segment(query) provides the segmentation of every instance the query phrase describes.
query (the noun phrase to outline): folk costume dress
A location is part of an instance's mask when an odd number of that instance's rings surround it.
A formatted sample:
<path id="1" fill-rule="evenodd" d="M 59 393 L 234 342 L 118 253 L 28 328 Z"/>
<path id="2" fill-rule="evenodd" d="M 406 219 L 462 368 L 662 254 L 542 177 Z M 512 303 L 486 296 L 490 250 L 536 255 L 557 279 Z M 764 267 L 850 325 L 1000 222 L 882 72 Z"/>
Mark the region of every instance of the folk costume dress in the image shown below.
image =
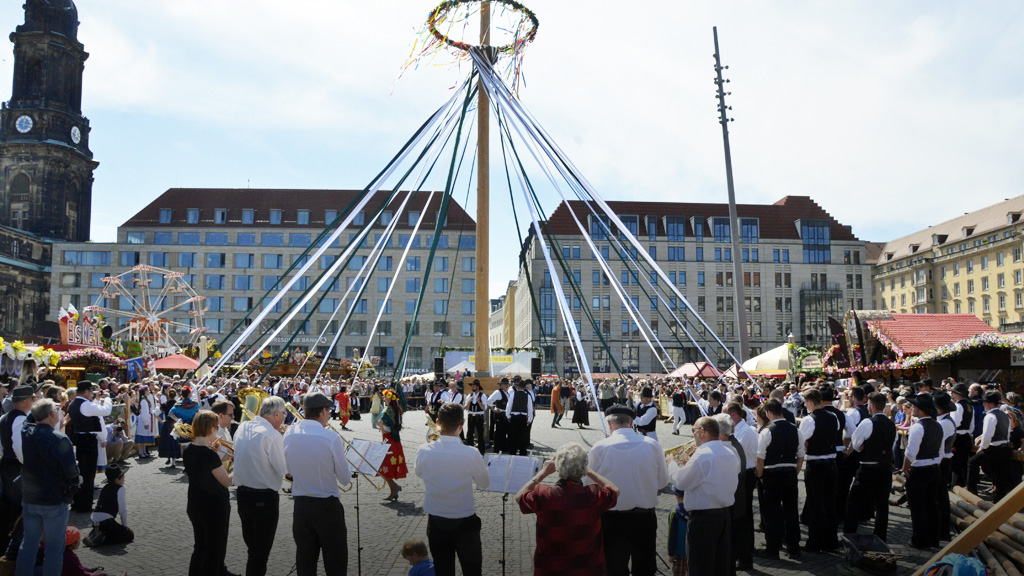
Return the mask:
<path id="1" fill-rule="evenodd" d="M 403 448 L 401 444 L 399 431 L 401 427 L 400 417 L 396 417 L 396 412 L 392 406 L 388 405 L 382 409 L 380 423 L 383 439 L 389 446 L 389 450 L 380 469 L 380 477 L 392 479 L 400 479 L 407 477 L 408 469 Z"/>
<path id="2" fill-rule="evenodd" d="M 144 447 L 152 446 L 156 444 L 156 429 L 157 419 L 155 409 L 155 397 L 152 395 L 141 396 L 139 403 L 139 412 L 136 417 L 135 438 L 135 446 Z"/>
<path id="3" fill-rule="evenodd" d="M 581 384 L 577 390 L 575 396 L 575 400 L 573 410 L 572 423 L 577 425 L 590 426 L 589 417 L 589 398 L 587 389 Z"/>

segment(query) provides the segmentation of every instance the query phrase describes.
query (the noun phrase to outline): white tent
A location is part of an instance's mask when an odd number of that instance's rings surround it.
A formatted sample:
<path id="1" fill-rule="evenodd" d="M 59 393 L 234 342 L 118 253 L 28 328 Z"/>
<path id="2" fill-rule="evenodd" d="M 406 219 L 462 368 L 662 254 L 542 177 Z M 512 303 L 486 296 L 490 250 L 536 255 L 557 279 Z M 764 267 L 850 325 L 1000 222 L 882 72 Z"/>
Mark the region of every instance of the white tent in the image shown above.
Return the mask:
<path id="1" fill-rule="evenodd" d="M 499 374 L 505 376 L 511 376 L 518 375 L 522 377 L 531 377 L 531 367 L 518 362 L 514 362 L 498 372 Z"/>
<path id="2" fill-rule="evenodd" d="M 785 374 L 789 368 L 789 352 L 787 343 L 762 354 L 749 359 L 743 362 L 742 366 L 744 370 L 753 375 L 764 374 Z"/>
<path id="3" fill-rule="evenodd" d="M 475 366 L 467 360 L 464 360 L 453 367 L 447 370 L 447 374 L 464 373 L 468 369 L 472 373 L 476 372 Z"/>

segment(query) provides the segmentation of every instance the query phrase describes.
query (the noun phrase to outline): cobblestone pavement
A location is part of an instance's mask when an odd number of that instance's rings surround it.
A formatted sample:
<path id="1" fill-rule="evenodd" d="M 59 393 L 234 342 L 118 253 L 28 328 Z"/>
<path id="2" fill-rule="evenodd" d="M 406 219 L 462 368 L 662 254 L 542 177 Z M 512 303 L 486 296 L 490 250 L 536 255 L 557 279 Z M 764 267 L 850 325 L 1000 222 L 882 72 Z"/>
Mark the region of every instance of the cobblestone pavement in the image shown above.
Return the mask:
<path id="1" fill-rule="evenodd" d="M 187 482 L 181 469 L 164 469 L 164 460 L 155 458 L 143 462 L 133 461 L 126 482 L 130 526 L 134 529 L 137 541 L 128 545 L 78 550 L 85 566 L 103 565 L 111 573 L 119 574 L 126 569 L 132 576 L 185 575 L 193 543 L 192 529 L 185 511 Z M 424 485 L 411 471 L 418 447 L 426 440 L 423 412 L 410 412 L 406 417 L 403 442 L 410 465 L 410 477 L 398 482 L 403 488 L 398 503 L 388 503 L 363 479 L 358 486 L 359 507 L 356 511 L 357 494 L 355 489 L 342 495 L 349 534 L 349 574 L 378 575 L 406 575 L 409 565 L 399 554 L 404 540 L 416 537 L 426 539 L 426 517 L 422 509 Z M 485 574 L 531 575 L 535 538 L 535 516 L 521 514 L 510 496 L 504 507 L 506 518 L 502 523 L 502 495 L 490 492 L 476 492 L 475 503 L 483 524 L 482 533 Z M 536 456 L 549 457 L 563 443 L 575 441 L 587 447 L 604 437 L 596 413 L 591 413 L 592 426 L 581 431 L 569 423 L 560 428 L 550 428 L 551 413 L 539 413 L 532 435 Z M 757 559 L 750 574 L 791 575 L 832 574 L 844 560 L 842 554 L 804 554 L 801 561 Z M 930 556 L 910 548 L 910 522 L 907 508 L 890 508 L 889 544 L 900 556 L 899 573 L 908 575 Z M 293 573 L 295 548 L 291 534 L 292 506 L 289 496 L 283 494 L 277 540 L 271 556 L 268 575 L 281 576 Z M 226 562 L 229 571 L 244 574 L 246 554 L 234 501 Z M 668 512 L 676 505 L 671 491 L 663 491 L 659 498 L 658 554 L 665 555 Z M 345 433 L 346 437 L 380 440 L 379 432 L 371 428 L 369 416 L 349 424 L 353 431 Z M 679 436 L 672 436 L 670 426 L 658 424 L 662 445 L 673 448 L 689 438 L 689 427 Z M 71 513 L 70 523 L 86 531 L 90 523 L 87 515 Z M 356 525 L 361 536 L 362 562 L 358 569 Z M 505 536 L 505 572 L 501 567 L 503 529 Z M 757 546 L 764 547 L 763 533 L 756 532 Z M 663 575 L 672 571 L 659 561 Z"/>

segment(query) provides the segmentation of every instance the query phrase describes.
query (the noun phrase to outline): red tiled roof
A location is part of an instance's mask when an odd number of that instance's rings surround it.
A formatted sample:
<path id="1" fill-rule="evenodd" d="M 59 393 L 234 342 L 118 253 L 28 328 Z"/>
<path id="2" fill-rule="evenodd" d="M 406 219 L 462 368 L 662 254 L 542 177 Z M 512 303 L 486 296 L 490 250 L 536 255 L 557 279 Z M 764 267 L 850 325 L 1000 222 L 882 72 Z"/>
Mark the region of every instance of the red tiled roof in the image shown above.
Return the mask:
<path id="1" fill-rule="evenodd" d="M 329 209 L 341 212 L 356 198 L 360 191 L 350 190 L 278 189 L 215 189 L 171 188 L 125 222 L 125 227 L 151 226 L 176 228 L 241 226 L 242 209 L 255 209 L 255 225 L 266 225 L 272 209 L 282 210 L 282 227 L 305 227 L 321 229 L 325 226 L 325 211 Z M 446 229 L 475 231 L 475 221 L 454 199 L 449 203 Z M 421 211 L 428 197 L 428 192 L 418 191 L 409 202 L 405 211 Z M 368 215 L 376 211 L 387 198 L 388 192 L 378 191 L 364 208 Z M 431 201 L 428 217 L 425 221 L 432 231 L 435 220 L 432 216 L 438 211 L 443 194 L 437 192 Z M 185 219 L 189 208 L 201 209 L 198 224 L 188 224 Z M 213 223 L 215 209 L 228 209 L 226 225 Z M 405 197 L 405 192 L 399 192 L 387 207 L 395 213 Z M 160 224 L 160 209 L 173 209 L 171 223 Z M 309 224 L 296 225 L 298 210 L 309 210 Z M 400 229 L 411 229 L 408 219 L 402 214 L 396 227 Z"/>
<path id="2" fill-rule="evenodd" d="M 796 222 L 800 220 L 827 220 L 830 224 L 831 240 L 836 241 L 857 241 L 850 227 L 839 222 L 808 196 L 787 196 L 772 204 L 737 204 L 738 217 L 759 218 L 759 238 L 801 240 Z M 607 201 L 608 206 L 618 215 L 635 215 L 639 217 L 639 236 L 647 236 L 647 216 L 657 216 L 657 236 L 665 236 L 663 216 L 682 216 L 686 218 L 686 238 L 694 238 L 691 218 L 697 217 L 705 221 L 704 237 L 712 237 L 712 231 L 706 220 L 712 217 L 728 217 L 728 203 L 704 203 L 620 201 Z M 571 235 L 580 233 L 564 201 L 556 207 L 548 222 L 553 235 Z M 583 201 L 570 201 L 570 207 L 585 227 L 590 211 Z"/>
<path id="3" fill-rule="evenodd" d="M 906 356 L 915 355 L 980 334 L 995 331 L 989 324 L 970 314 L 926 314 L 894 313 L 891 320 L 868 321 L 867 324 L 878 330 L 903 350 Z"/>

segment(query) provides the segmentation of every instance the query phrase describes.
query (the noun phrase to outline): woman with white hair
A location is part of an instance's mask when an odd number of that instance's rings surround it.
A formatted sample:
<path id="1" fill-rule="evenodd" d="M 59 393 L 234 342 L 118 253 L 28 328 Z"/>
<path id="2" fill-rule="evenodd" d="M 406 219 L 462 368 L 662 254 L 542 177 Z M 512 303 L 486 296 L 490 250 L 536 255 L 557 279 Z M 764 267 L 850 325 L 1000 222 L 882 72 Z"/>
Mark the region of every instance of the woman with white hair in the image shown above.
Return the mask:
<path id="1" fill-rule="evenodd" d="M 537 545 L 534 557 L 534 575 L 588 576 L 606 573 L 601 522 L 601 515 L 616 504 L 619 490 L 613 483 L 588 468 L 588 454 L 579 443 L 569 443 L 559 448 L 551 460 L 545 462 L 541 470 L 523 486 L 515 498 L 524 514 L 537 513 Z M 541 485 L 543 479 L 557 471 L 560 480 L 554 485 Z M 585 486 L 581 481 L 585 475 L 594 483 Z"/>

